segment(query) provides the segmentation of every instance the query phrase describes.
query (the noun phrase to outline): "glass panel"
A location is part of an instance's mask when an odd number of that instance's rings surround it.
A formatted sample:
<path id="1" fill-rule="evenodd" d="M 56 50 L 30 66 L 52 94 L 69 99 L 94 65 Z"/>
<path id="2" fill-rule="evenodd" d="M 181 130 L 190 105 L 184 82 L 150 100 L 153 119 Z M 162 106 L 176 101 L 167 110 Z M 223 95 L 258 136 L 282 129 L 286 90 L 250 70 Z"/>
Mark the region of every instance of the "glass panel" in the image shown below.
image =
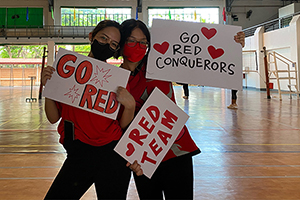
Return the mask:
<path id="1" fill-rule="evenodd" d="M 151 28 L 152 24 L 152 21 L 154 18 L 163 19 L 177 20 L 184 21 L 198 22 L 207 23 L 213 23 L 218 24 L 219 22 L 219 8 L 168 8 L 149 8 L 148 11 L 148 23 Z"/>
<path id="2" fill-rule="evenodd" d="M 114 20 L 120 23 L 121 23 L 125 20 L 131 18 L 131 8 L 62 8 L 61 11 L 61 25 L 64 26 L 95 26 L 101 21 L 107 19 Z"/>

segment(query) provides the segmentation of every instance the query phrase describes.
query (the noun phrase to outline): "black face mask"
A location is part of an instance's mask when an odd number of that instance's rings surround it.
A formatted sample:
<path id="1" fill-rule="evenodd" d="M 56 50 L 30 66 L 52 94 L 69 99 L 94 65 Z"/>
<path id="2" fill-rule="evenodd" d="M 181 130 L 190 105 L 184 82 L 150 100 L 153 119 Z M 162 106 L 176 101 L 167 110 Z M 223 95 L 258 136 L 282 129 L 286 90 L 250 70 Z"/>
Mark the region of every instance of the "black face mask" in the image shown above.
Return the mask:
<path id="1" fill-rule="evenodd" d="M 112 49 L 111 51 L 110 45 L 109 43 L 105 44 L 103 44 L 99 43 L 96 39 L 94 39 L 92 44 L 91 45 L 91 50 L 94 56 L 94 58 L 102 61 L 106 61 L 109 58 L 113 56 L 115 52 Z"/>

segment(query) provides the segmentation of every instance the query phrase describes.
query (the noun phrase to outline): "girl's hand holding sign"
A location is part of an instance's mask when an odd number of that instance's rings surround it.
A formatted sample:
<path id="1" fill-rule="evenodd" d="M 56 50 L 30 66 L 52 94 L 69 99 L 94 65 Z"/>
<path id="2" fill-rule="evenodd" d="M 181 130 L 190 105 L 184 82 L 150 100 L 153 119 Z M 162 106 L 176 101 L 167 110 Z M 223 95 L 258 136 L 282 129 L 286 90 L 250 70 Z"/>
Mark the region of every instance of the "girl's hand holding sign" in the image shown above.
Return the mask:
<path id="1" fill-rule="evenodd" d="M 47 82 L 47 80 L 51 79 L 52 75 L 55 70 L 52 66 L 48 66 L 44 68 L 42 72 L 42 85 L 45 86 Z"/>

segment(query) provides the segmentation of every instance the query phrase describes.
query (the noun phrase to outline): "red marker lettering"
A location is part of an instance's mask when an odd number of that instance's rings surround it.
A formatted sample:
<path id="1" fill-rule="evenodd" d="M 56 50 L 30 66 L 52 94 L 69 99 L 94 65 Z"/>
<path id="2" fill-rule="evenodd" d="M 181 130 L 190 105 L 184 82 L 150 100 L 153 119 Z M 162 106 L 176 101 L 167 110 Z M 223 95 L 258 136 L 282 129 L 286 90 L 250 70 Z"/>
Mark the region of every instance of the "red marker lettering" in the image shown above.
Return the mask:
<path id="1" fill-rule="evenodd" d="M 116 99 L 116 93 L 112 92 L 111 91 L 108 99 L 108 101 L 105 111 L 105 113 L 110 114 L 114 113 L 118 107 L 118 101 Z"/>
<path id="2" fill-rule="evenodd" d="M 163 150 L 160 146 L 160 148 L 158 148 L 158 143 L 157 145 L 156 141 L 154 137 L 153 139 L 150 143 L 149 146 L 153 152 L 156 156 Z"/>
<path id="3" fill-rule="evenodd" d="M 159 109 L 155 106 L 150 106 L 145 110 L 147 111 L 149 115 L 155 123 L 156 123 L 159 118 L 160 114 L 160 113 Z"/>
<path id="4" fill-rule="evenodd" d="M 87 84 L 84 90 L 84 92 L 80 101 L 79 107 L 84 107 L 85 103 L 86 101 L 87 103 L 87 108 L 92 109 L 93 109 L 92 101 L 91 96 L 96 94 L 97 93 L 97 89 L 92 85 Z"/>
<path id="5" fill-rule="evenodd" d="M 142 158 L 141 163 L 145 163 L 143 162 L 147 161 L 153 164 L 156 164 L 156 161 L 148 157 L 147 158 L 147 153 L 145 150 Z"/>
<path id="6" fill-rule="evenodd" d="M 80 84 L 84 84 L 88 82 L 92 74 L 92 70 L 93 70 L 92 64 L 88 61 L 84 61 L 80 63 L 76 70 L 76 74 L 75 75 L 76 81 Z M 82 72 L 84 71 L 84 73 L 82 76 Z"/>
<path id="7" fill-rule="evenodd" d="M 100 103 L 105 105 L 106 100 L 102 98 L 102 95 L 107 95 L 108 93 L 108 91 L 103 90 L 99 89 L 97 97 L 93 108 L 96 110 L 100 111 L 98 112 L 103 112 L 104 110 L 104 108 L 99 106 Z"/>
<path id="8" fill-rule="evenodd" d="M 149 122 L 145 120 L 145 119 L 144 115 L 139 122 L 138 124 L 143 128 L 149 133 L 151 134 L 151 133 L 155 127 L 153 124 L 149 129 L 148 126 Z"/>
<path id="9" fill-rule="evenodd" d="M 129 134 L 129 138 L 131 139 L 141 146 L 144 144 L 141 140 L 145 139 L 145 137 L 146 139 L 148 135 L 147 134 L 143 135 L 140 135 L 140 133 L 138 129 L 133 129 Z"/>
<path id="10" fill-rule="evenodd" d="M 177 121 L 178 117 L 174 115 L 174 114 L 167 110 L 166 110 L 164 114 L 165 118 L 162 118 L 162 122 L 161 120 L 162 125 L 166 126 L 168 128 L 171 130 L 173 127 L 174 126 L 170 124 L 173 123 L 173 124 Z"/>
<path id="11" fill-rule="evenodd" d="M 128 151 L 127 149 L 126 156 L 130 157 L 128 156 L 130 156 L 134 153 L 135 149 L 133 145 L 130 143 L 128 143 L 127 145 Z"/>
<path id="12" fill-rule="evenodd" d="M 68 61 L 72 61 L 74 63 L 76 62 L 77 58 L 76 56 L 67 54 L 60 58 L 59 62 L 58 60 L 57 69 L 57 73 L 63 78 L 67 78 L 71 76 L 74 72 L 75 68 L 71 66 L 68 65 L 64 66 Z M 65 70 L 68 70 L 67 74 L 66 72 L 65 74 L 64 67 L 65 66 Z"/>
<path id="13" fill-rule="evenodd" d="M 168 138 L 169 139 L 173 136 L 170 134 L 159 130 L 157 134 L 160 138 L 162 142 L 163 142 L 166 146 L 168 142 Z"/>

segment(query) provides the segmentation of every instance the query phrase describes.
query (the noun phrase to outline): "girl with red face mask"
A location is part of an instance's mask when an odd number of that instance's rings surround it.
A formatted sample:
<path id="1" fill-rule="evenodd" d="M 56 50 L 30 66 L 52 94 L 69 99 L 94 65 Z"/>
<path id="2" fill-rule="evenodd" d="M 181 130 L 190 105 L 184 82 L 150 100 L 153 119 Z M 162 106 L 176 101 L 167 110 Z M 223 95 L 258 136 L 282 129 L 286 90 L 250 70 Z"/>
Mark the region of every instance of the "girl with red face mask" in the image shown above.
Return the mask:
<path id="1" fill-rule="evenodd" d="M 192 156 L 200 153 L 200 150 L 192 139 L 186 126 L 184 126 L 174 143 L 150 179 L 143 175 L 143 171 L 137 162 L 126 164 L 135 172 L 134 177 L 138 193 L 141 200 L 146 199 L 158 199 L 162 200 L 163 196 L 167 199 L 193 199 L 193 171 Z M 131 71 L 131 75 L 129 79 L 130 92 L 135 99 L 136 103 L 136 108 L 135 112 L 137 113 L 145 102 L 155 87 L 159 88 L 164 93 L 173 101 L 175 102 L 173 87 L 171 82 L 165 81 L 145 79 L 148 55 L 151 47 L 149 30 L 143 22 L 139 20 L 130 19 L 125 21 L 121 24 L 122 28 L 122 38 L 120 43 L 123 48 L 121 51 L 124 61 L 121 67 Z M 244 33 L 240 32 L 234 38 L 235 42 L 241 43 L 244 47 Z"/>
<path id="2" fill-rule="evenodd" d="M 130 165 L 130 163 L 126 164 L 135 172 L 134 177 L 137 189 L 140 199 L 163 199 L 163 192 L 166 199 L 193 199 L 193 173 L 192 156 L 201 152 L 192 139 L 186 126 L 185 125 L 180 134 L 153 175 L 151 179 L 144 176 L 141 167 L 136 161 Z M 175 102 L 173 87 L 171 82 L 146 79 L 145 76 L 148 56 L 150 49 L 150 34 L 148 29 L 142 21 L 131 19 L 125 21 L 121 24 L 122 28 L 122 38 L 120 44 L 125 47 L 121 50 L 123 57 L 123 64 L 120 66 L 131 71 L 131 75 L 129 81 L 130 92 L 135 99 L 136 103 L 136 113 L 138 112 L 149 96 L 155 87 L 157 87 Z"/>
<path id="3" fill-rule="evenodd" d="M 58 127 L 58 132 L 60 135 L 60 140 L 67 152 L 67 157 L 65 161 L 48 192 L 45 199 L 80 199 L 83 194 L 89 189 L 92 184 L 95 184 L 98 199 L 126 199 L 128 186 L 132 172 L 126 166 L 126 161 L 113 150 L 123 133 L 123 129 L 125 129 L 134 117 L 135 101 L 131 94 L 124 87 L 118 87 L 116 94 L 118 102 L 122 104 L 118 118 L 114 120 L 80 109 L 45 98 L 45 110 L 47 118 L 51 123 L 55 123 L 60 120 Z M 114 55 L 119 49 L 119 43 L 121 38 L 120 29 L 120 24 L 114 21 L 106 20 L 99 23 L 89 35 L 91 43 L 91 50 L 88 56 L 99 60 L 104 61 Z M 42 84 L 45 85 L 47 80 L 51 78 L 54 68 L 49 66 L 42 71 Z"/>

